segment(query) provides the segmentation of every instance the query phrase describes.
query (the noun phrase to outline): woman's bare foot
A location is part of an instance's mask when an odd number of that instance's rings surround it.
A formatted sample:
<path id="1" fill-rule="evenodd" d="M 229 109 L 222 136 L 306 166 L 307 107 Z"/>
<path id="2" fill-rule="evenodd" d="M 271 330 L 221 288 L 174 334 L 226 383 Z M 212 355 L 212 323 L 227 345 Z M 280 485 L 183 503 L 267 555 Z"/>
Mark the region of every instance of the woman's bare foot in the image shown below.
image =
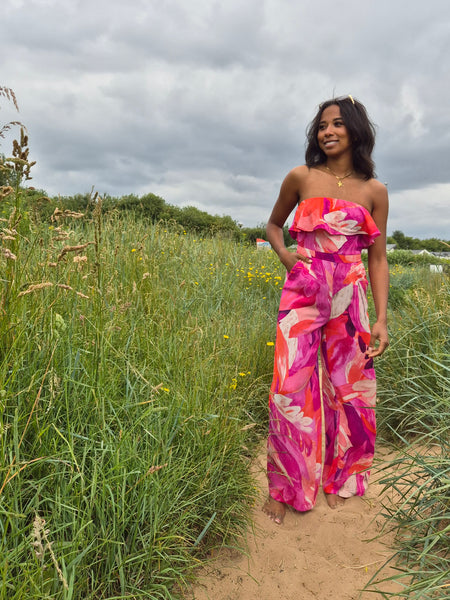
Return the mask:
<path id="1" fill-rule="evenodd" d="M 276 501 L 271 497 L 269 497 L 263 506 L 262 510 L 277 524 L 281 524 L 283 523 L 286 511 L 286 507 L 284 503 Z"/>
<path id="2" fill-rule="evenodd" d="M 331 509 L 335 509 L 339 506 L 343 506 L 345 502 L 345 498 L 341 497 L 336 494 L 329 494 L 325 493 L 326 499 L 328 504 Z"/>

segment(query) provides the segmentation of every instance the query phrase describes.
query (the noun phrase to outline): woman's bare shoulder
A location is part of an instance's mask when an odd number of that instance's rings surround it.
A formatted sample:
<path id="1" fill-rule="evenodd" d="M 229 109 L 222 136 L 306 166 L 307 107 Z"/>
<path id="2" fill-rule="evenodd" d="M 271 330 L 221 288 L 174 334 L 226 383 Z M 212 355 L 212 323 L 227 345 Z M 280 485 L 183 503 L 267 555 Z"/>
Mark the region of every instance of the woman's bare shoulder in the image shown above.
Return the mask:
<path id="1" fill-rule="evenodd" d="M 308 167 L 305 165 L 301 165 L 296 167 L 295 167 L 289 171 L 284 180 L 283 185 L 285 187 L 299 191 L 302 189 L 303 185 L 307 178 L 309 171 Z"/>
<path id="2" fill-rule="evenodd" d="M 288 177 L 297 178 L 302 179 L 307 176 L 309 172 L 309 168 L 305 165 L 299 165 L 290 170 L 287 176 Z"/>
<path id="3" fill-rule="evenodd" d="M 387 189 L 386 185 L 382 183 L 378 180 L 374 178 L 371 178 L 367 183 L 371 192 L 372 196 L 377 197 L 387 197 Z"/>

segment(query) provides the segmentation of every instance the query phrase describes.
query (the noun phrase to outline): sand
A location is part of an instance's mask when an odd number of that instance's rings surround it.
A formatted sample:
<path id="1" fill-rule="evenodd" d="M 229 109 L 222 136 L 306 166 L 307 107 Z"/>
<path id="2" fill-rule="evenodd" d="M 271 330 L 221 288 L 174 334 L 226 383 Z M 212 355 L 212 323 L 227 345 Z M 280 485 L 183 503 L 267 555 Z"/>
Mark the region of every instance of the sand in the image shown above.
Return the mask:
<path id="1" fill-rule="evenodd" d="M 246 534 L 247 555 L 227 549 L 220 550 L 214 558 L 199 570 L 197 584 L 185 595 L 188 600 L 302 600 L 381 600 L 381 593 L 361 592 L 367 582 L 393 553 L 393 534 L 386 534 L 379 538 L 384 519 L 379 514 L 382 507 L 382 487 L 377 481 L 377 475 L 372 472 L 371 481 L 366 496 L 347 499 L 344 505 L 333 510 L 328 507 L 324 495 L 320 492 L 316 507 L 311 512 L 299 513 L 288 510 L 283 526 L 274 524 L 261 509 L 266 497 L 265 455 L 262 451 L 255 464 L 255 477 L 260 490 L 260 498 L 253 512 L 253 525 Z M 399 590 L 398 584 L 387 583 L 381 589 L 394 592 Z M 386 460 L 386 452 L 378 451 L 378 460 Z M 395 571 L 387 569 L 385 576 Z"/>

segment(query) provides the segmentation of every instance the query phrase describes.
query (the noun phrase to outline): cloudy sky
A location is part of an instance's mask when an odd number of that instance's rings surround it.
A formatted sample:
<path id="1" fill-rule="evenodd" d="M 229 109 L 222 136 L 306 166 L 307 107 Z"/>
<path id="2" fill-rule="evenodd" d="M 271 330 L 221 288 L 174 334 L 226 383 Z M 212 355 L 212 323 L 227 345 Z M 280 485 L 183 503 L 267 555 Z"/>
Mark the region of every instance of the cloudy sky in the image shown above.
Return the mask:
<path id="1" fill-rule="evenodd" d="M 28 127 L 31 159 L 36 160 L 32 184 L 51 195 L 85 193 L 94 187 L 99 193 L 113 195 L 155 193 L 174 205 L 193 205 L 212 214 L 227 215 L 249 227 L 266 222 L 284 176 L 291 168 L 304 162 L 305 131 L 320 102 L 335 95 L 351 94 L 363 102 L 377 127 L 376 161 L 378 178 L 389 186 L 391 205 L 388 233 L 398 229 L 410 236 L 450 238 L 450 2 L 446 0 L 225 0 L 3 0 L 0 26 L 1 86 L 14 89 L 21 112 L 17 115 L 5 98 L 0 100 L 0 124 L 18 118 Z M 10 140 L 2 140 L 0 151 L 9 154 Z"/>

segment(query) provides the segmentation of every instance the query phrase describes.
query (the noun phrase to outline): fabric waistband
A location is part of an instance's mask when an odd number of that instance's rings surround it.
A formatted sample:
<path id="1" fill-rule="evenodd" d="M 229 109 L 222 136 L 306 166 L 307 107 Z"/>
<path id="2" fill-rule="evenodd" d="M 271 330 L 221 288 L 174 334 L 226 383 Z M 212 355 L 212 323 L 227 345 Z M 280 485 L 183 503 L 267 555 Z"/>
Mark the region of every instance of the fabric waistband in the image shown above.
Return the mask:
<path id="1" fill-rule="evenodd" d="M 301 254 L 310 258 L 317 258 L 321 260 L 324 260 L 337 263 L 355 263 L 361 261 L 361 254 L 341 254 L 329 252 L 322 252 L 309 249 L 301 247 L 297 249 L 298 254 Z"/>

